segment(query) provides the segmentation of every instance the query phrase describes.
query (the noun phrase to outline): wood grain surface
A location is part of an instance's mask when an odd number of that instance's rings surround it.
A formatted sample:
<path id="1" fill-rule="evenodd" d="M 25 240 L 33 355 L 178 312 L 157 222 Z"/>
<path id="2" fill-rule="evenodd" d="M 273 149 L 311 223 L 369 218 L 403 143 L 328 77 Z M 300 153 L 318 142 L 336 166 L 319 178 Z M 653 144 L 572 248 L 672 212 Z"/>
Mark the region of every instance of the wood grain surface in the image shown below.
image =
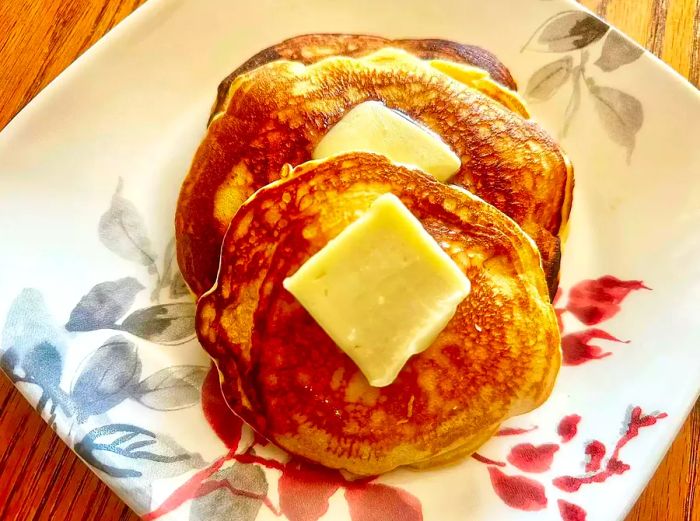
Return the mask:
<path id="1" fill-rule="evenodd" d="M 0 520 L 131 520 L 137 517 L 73 455 L 24 400 L 4 376 L 0 376 Z M 141 4 L 142 0 L 0 0 L 0 129 L 53 78 L 122 19 Z M 700 82 L 700 0 L 581 0 L 583 4 L 593 10 L 656 54 L 697 86 Z M 700 521 L 700 403 L 694 409 L 654 477 L 626 521 Z"/>

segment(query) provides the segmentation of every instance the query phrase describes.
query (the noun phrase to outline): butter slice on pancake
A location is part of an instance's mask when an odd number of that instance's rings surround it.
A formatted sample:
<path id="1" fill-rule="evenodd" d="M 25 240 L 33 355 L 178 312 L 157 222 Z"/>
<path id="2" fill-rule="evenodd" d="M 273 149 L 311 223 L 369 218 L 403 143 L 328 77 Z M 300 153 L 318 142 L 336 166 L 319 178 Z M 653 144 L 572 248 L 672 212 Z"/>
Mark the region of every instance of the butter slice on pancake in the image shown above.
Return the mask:
<path id="1" fill-rule="evenodd" d="M 536 246 L 513 220 L 469 192 L 446 185 L 419 171 L 400 166 L 379 155 L 356 152 L 302 164 L 287 177 L 258 190 L 235 214 L 222 244 L 220 269 L 216 285 L 199 300 L 196 321 L 198 338 L 220 368 L 224 396 L 232 409 L 264 436 L 290 452 L 329 467 L 345 469 L 360 476 L 381 473 L 403 465 L 424 466 L 474 451 L 506 418 L 533 410 L 549 396 L 560 364 L 559 332 Z M 471 291 L 429 347 L 409 359 L 390 386 L 372 387 L 355 364 L 284 287 L 282 282 L 362 215 L 382 194 L 395 194 L 470 281 Z"/>
<path id="2" fill-rule="evenodd" d="M 283 285 L 309 313 L 343 352 L 352 359 L 372 386 L 381 387 L 392 384 L 408 359 L 428 348 L 453 316 L 458 306 L 470 292 L 470 280 L 425 229 L 420 222 L 393 193 L 385 193 L 374 200 L 368 209 L 311 257 L 292 275 L 284 280 Z"/>
<path id="3" fill-rule="evenodd" d="M 234 79 L 197 153 L 181 191 L 176 218 L 178 259 L 185 281 L 198 296 L 211 287 L 216 277 L 222 238 L 238 207 L 256 190 L 278 179 L 286 164 L 295 166 L 311 159 L 316 145 L 349 109 L 368 101 L 376 101 L 402 113 L 440 137 L 461 160 L 461 168 L 449 181 L 469 190 L 513 218 L 538 243 L 551 293 L 558 281 L 560 234 L 568 219 L 573 183 L 570 165 L 556 143 L 536 124 L 477 89 L 483 78 L 441 63 L 435 67 L 401 50 L 383 49 L 361 58 L 330 57 L 306 66 L 299 62 L 277 60 L 258 67 Z"/>
<path id="4" fill-rule="evenodd" d="M 312 154 L 313 159 L 319 159 L 342 153 L 362 151 L 380 154 L 395 162 L 418 168 L 442 181 L 449 179 L 460 169 L 461 163 L 460 159 L 438 136 L 398 113 L 375 101 L 366 101 L 347 111 L 340 120 L 317 144 Z"/>

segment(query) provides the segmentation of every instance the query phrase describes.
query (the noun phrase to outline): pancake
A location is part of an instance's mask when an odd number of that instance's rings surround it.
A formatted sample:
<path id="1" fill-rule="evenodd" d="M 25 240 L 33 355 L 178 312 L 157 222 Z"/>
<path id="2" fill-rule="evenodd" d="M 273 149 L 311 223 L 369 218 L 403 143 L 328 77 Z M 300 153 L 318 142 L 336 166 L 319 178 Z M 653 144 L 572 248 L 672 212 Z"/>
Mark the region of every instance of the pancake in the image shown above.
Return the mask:
<path id="1" fill-rule="evenodd" d="M 336 34 L 311 34 L 296 36 L 260 51 L 236 69 L 220 83 L 215 104 L 212 110 L 212 117 L 222 111 L 224 103 L 231 85 L 237 77 L 267 63 L 281 59 L 310 64 L 330 56 L 341 56 L 360 57 L 386 47 L 402 49 L 424 60 L 443 60 L 470 65 L 483 70 L 496 82 L 513 91 L 517 91 L 517 86 L 508 69 L 490 52 L 480 47 L 441 39 L 397 39 L 393 40 L 371 35 Z"/>
<path id="2" fill-rule="evenodd" d="M 279 60 L 268 63 L 236 78 L 197 152 L 180 194 L 176 217 L 178 261 L 185 280 L 197 296 L 211 287 L 216 277 L 222 238 L 236 210 L 255 190 L 277 179 L 287 163 L 295 166 L 311 159 L 313 149 L 328 131 L 351 108 L 365 101 L 376 100 L 403 113 L 440 136 L 462 160 L 461 170 L 449 181 L 471 191 L 511 217 L 535 240 L 542 254 L 543 264 L 551 294 L 556 290 L 559 268 L 560 237 L 569 215 L 573 178 L 570 165 L 558 146 L 539 126 L 476 88 L 455 79 L 459 74 L 445 61 L 431 65 L 401 50 L 384 49 L 361 58 L 330 57 L 306 66 L 299 62 Z M 502 101 L 508 98 L 503 89 L 498 91 Z"/>
<path id="3" fill-rule="evenodd" d="M 403 465 L 424 466 L 474 451 L 506 418 L 533 410 L 549 396 L 561 359 L 558 326 L 535 245 L 514 221 L 466 190 L 445 185 L 418 170 L 402 167 L 377 154 L 351 153 L 302 164 L 286 177 L 257 191 L 237 212 L 224 239 L 217 284 L 198 301 L 196 327 L 201 343 L 215 361 L 221 375 L 223 393 L 230 407 L 258 432 L 291 453 L 332 468 L 341 468 L 362 476 L 381 473 Z M 409 359 L 392 385 L 372 388 L 352 360 L 339 348 L 293 296 L 283 288 L 282 282 L 366 210 L 378 196 L 390 192 L 397 196 L 470 279 L 472 290 L 444 329 L 427 349 Z"/>

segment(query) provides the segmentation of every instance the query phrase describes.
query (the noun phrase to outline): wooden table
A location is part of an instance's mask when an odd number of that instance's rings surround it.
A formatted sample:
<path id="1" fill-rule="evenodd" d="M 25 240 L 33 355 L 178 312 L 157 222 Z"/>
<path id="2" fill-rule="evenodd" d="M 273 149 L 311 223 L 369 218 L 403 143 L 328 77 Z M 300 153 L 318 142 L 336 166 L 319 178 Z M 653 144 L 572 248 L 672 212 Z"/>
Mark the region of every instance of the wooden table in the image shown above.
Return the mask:
<path id="1" fill-rule="evenodd" d="M 0 376 L 0 520 L 61 519 L 80 520 L 99 519 L 104 521 L 137 519 L 135 515 L 73 455 L 13 388 L 4 376 Z M 47 84 L 78 56 L 139 5 L 142 0 L 0 0 L 0 129 Z M 583 4 L 592 9 L 651 50 L 696 85 L 700 84 L 700 0 L 582 0 Z M 700 521 L 700 404 L 697 404 L 671 449 L 629 517 L 627 521 Z"/>

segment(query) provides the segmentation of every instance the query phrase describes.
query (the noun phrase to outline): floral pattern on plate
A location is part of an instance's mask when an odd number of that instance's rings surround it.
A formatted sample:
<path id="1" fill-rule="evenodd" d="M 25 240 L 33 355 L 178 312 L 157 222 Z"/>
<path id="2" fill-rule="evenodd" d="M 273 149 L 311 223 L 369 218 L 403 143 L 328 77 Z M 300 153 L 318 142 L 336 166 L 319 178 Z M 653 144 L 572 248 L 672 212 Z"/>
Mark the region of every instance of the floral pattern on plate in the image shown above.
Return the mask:
<path id="1" fill-rule="evenodd" d="M 626 148 L 629 162 L 635 147 L 635 136 L 642 126 L 644 119 L 642 104 L 637 98 L 621 90 L 600 84 L 588 69 L 591 54 L 588 47 L 604 38 L 598 57 L 593 64 L 602 71 L 608 73 L 637 60 L 645 52 L 642 48 L 592 14 L 579 10 L 568 10 L 556 14 L 545 20 L 525 44 L 521 51 L 563 54 L 564 56 L 537 69 L 529 79 L 524 93 L 529 102 L 547 101 L 560 89 L 571 83 L 570 97 L 563 118 L 560 137 L 565 137 L 575 116 L 580 109 L 583 85 L 594 102 L 595 111 L 611 140 Z"/>
<path id="2" fill-rule="evenodd" d="M 698 93 L 619 33 L 569 1 L 406 0 L 399 11 L 391 0 L 360 0 L 346 4 L 309 0 L 302 3 L 151 0 L 88 52 L 12 121 L 0 136 L 0 234 L 4 248 L 0 276 L 0 366 L 59 436 L 138 513 L 150 519 L 337 520 L 407 519 L 618 520 L 632 504 L 700 391 L 697 321 L 700 187 L 694 174 L 700 167 L 695 145 L 700 128 Z M 535 412 L 510 420 L 478 453 L 453 465 L 417 472 L 404 469 L 361 481 L 296 460 L 256 436 L 223 405 L 216 374 L 193 335 L 194 304 L 174 263 L 172 220 L 178 188 L 202 133 L 217 82 L 252 53 L 286 36 L 319 31 L 369 32 L 390 36 L 443 37 L 483 45 L 501 58 L 521 82 L 536 119 L 561 139 L 577 170 L 575 199 L 562 270 L 562 288 L 555 303 L 563 333 L 564 365 L 551 398 Z"/>
<path id="3" fill-rule="evenodd" d="M 299 460 L 269 446 L 268 442 L 251 432 L 226 406 L 219 389 L 217 371 L 205 365 L 174 365 L 144 376 L 136 340 L 174 347 L 193 339 L 195 306 L 174 261 L 174 241 L 170 239 L 161 258 L 153 251 L 143 219 L 135 205 L 124 194 L 124 183 L 120 178 L 110 205 L 98 221 L 99 241 L 114 254 L 145 268 L 144 283 L 132 276 L 96 283 L 76 304 L 63 327 L 59 326 L 47 310 L 40 290 L 26 287 L 13 302 L 3 328 L 0 366 L 16 384 L 30 384 L 40 389 L 36 408 L 58 432 L 79 433 L 72 448 L 84 461 L 110 478 L 117 487 L 133 491 L 146 520 L 156 520 L 188 503 L 191 520 L 227 519 L 234 512 L 236 519 L 253 521 L 263 506 L 274 515 L 293 521 L 318 521 L 328 510 L 330 497 L 341 490 L 353 521 L 374 520 L 379 513 L 392 519 L 421 520 L 423 516 L 420 499 L 401 488 L 376 482 L 378 477 L 351 479 L 342 473 Z M 476 453 L 471 458 L 486 465 L 494 493 L 510 508 L 536 512 L 551 505 L 542 482 L 530 475 L 548 472 L 561 445 L 555 442 L 546 444 L 518 443 L 501 459 Z M 184 449 L 172 434 L 154 432 L 134 419 L 132 423 L 109 423 L 109 411 L 126 401 L 163 413 L 199 406 L 211 428 L 226 446 L 228 452 L 210 462 Z M 616 316 L 629 293 L 648 288 L 640 281 L 619 279 L 610 275 L 577 283 L 567 292 L 559 290 L 554 303 L 563 334 L 562 315 L 569 313 L 584 326 L 596 326 Z M 589 459 L 582 476 L 557 476 L 550 482 L 561 491 L 573 494 L 586 484 L 600 483 L 631 468 L 619 458 L 621 448 L 639 434 L 640 428 L 651 426 L 666 414 L 644 415 L 640 407 L 633 407 L 626 428 L 601 470 L 607 448 L 596 439 L 585 446 L 584 453 Z M 592 341 L 622 342 L 605 330 L 595 327 L 562 335 L 563 365 L 574 366 L 599 360 L 611 355 Z M 115 333 L 81 362 L 67 389 L 63 385 L 62 351 L 67 349 L 67 334 L 106 330 Z M 151 511 L 150 481 L 191 474 Z M 566 444 L 575 437 L 581 416 L 572 415 L 564 417 L 550 435 Z M 556 501 L 564 521 L 585 519 L 585 509 L 560 498 Z M 538 428 L 505 427 L 495 436 L 523 436 Z M 132 310 L 136 296 L 148 289 L 149 306 Z M 270 496 L 269 479 L 277 479 L 277 497 L 274 502 Z M 509 464 L 516 469 L 500 470 Z"/>

